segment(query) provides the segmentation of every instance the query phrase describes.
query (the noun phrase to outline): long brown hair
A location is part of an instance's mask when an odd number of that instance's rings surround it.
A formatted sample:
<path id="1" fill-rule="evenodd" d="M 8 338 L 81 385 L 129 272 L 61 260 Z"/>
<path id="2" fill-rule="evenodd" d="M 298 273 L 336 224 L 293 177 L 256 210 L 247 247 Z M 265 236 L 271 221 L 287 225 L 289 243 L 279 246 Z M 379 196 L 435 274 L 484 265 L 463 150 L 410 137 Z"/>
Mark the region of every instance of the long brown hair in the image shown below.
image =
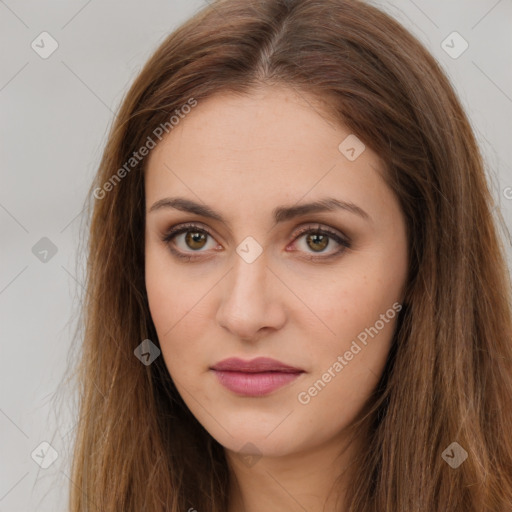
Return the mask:
<path id="1" fill-rule="evenodd" d="M 166 38 L 140 72 L 125 98 L 112 127 L 87 203 L 90 220 L 80 359 L 76 369 L 80 407 L 71 475 L 70 512 L 101 511 L 227 511 L 230 475 L 223 449 L 189 412 L 173 384 L 161 356 L 146 367 L 133 353 L 144 339 L 159 344 L 149 311 L 144 280 L 144 169 L 147 159 L 129 160 L 151 139 L 177 109 L 220 92 L 247 93 L 254 87 L 284 85 L 327 104 L 326 115 L 347 127 L 385 162 L 387 184 L 395 192 L 407 223 L 410 263 L 404 306 L 384 373 L 357 424 L 368 438 L 351 474 L 347 504 L 349 512 L 418 511 L 504 512 L 512 510 L 512 325 L 510 282 L 482 158 L 468 119 L 446 75 L 425 48 L 394 19 L 374 7 L 357 0 L 221 0 L 210 4 Z M 467 451 L 467 459 L 455 470 L 443 456 L 452 449 Z"/>

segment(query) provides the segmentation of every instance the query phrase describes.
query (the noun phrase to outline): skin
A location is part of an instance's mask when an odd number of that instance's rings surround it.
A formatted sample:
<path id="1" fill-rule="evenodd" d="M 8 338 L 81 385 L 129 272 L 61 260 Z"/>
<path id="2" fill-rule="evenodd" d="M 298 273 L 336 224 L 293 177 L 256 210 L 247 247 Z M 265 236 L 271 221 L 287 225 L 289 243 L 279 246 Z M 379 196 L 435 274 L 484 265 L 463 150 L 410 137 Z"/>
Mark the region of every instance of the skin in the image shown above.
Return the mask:
<path id="1" fill-rule="evenodd" d="M 351 132 L 345 127 L 328 122 L 319 103 L 289 88 L 272 86 L 255 90 L 249 95 L 219 94 L 201 102 L 149 153 L 145 178 L 146 210 L 146 285 L 152 318 L 156 328 L 165 364 L 187 406 L 209 433 L 225 448 L 232 478 L 229 512 L 304 511 L 334 510 L 334 497 L 328 497 L 334 481 L 348 466 L 363 442 L 362 435 L 349 444 L 346 430 L 368 400 L 384 369 L 396 322 L 396 315 L 352 358 L 306 405 L 297 399 L 327 372 L 365 329 L 373 325 L 396 303 L 401 304 L 407 272 L 407 242 L 405 221 L 396 197 L 381 178 L 382 162 L 368 147 L 352 162 L 337 148 Z M 305 370 L 296 380 L 264 397 L 241 397 L 220 385 L 210 366 L 230 356 L 250 360 L 263 355 Z M 272 214 L 273 208 L 307 203 L 327 196 L 355 204 L 367 213 L 369 220 L 343 209 L 306 214 L 275 224 Z M 223 216 L 225 222 L 171 208 L 149 209 L 162 198 L 180 196 L 209 206 Z M 186 232 L 165 243 L 163 239 L 169 228 L 191 221 L 213 233 L 200 243 L 186 243 Z M 298 228 L 319 226 L 350 239 L 350 247 L 335 255 L 342 246 L 330 237 L 326 246 L 307 233 L 297 236 Z M 235 250 L 250 235 L 264 251 L 250 264 Z M 199 259 L 186 261 L 172 254 L 170 247 Z"/>

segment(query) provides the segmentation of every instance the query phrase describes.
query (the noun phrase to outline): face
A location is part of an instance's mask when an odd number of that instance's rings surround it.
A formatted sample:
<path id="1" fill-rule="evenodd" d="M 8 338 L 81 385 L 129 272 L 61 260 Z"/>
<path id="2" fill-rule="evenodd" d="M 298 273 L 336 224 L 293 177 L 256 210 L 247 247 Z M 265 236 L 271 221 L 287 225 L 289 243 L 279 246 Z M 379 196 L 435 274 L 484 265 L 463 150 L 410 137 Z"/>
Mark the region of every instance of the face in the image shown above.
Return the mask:
<path id="1" fill-rule="evenodd" d="M 278 456 L 302 452 L 337 441 L 365 404 L 383 371 L 401 305 L 407 270 L 407 244 L 405 222 L 394 193 L 384 184 L 380 159 L 345 128 L 328 122 L 314 101 L 285 88 L 265 88 L 246 96 L 221 94 L 200 102 L 149 154 L 145 178 L 146 212 L 145 278 L 151 314 L 168 371 L 187 406 L 202 425 L 228 451 Z"/>

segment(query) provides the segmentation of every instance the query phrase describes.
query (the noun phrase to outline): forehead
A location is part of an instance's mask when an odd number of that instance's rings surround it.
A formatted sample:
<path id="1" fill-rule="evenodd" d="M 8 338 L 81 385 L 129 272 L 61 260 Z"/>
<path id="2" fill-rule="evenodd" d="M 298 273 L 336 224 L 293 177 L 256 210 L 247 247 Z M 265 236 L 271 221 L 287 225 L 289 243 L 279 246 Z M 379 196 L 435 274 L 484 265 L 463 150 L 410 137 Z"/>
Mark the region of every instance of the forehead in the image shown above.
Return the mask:
<path id="1" fill-rule="evenodd" d="M 175 146 L 185 139 L 188 144 L 194 144 L 197 151 L 203 153 L 214 151 L 218 156 L 223 152 L 234 159 L 242 157 L 239 152 L 246 154 L 250 152 L 257 155 L 263 150 L 277 155 L 284 152 L 310 153 L 314 146 L 319 152 L 325 150 L 331 142 L 325 137 L 329 131 L 336 141 L 342 132 L 350 132 L 331 120 L 325 103 L 321 103 L 314 97 L 284 87 L 268 87 L 253 90 L 250 94 L 220 93 L 198 102 L 197 106 L 189 113 L 183 116 L 180 121 L 164 139 L 159 148 L 166 145 Z M 319 145 L 322 140 L 326 143 Z"/>
<path id="2" fill-rule="evenodd" d="M 385 185 L 381 177 L 382 165 L 378 156 L 367 147 L 352 162 L 341 150 L 346 140 L 353 142 L 354 135 L 343 125 L 334 123 L 324 111 L 320 103 L 291 89 L 279 88 L 265 88 L 248 95 L 219 94 L 202 101 L 174 127 L 149 155 L 145 175 L 147 205 L 164 197 L 167 192 L 210 203 L 209 199 L 235 205 L 249 214 L 251 209 L 270 204 L 295 203 L 303 197 L 310 200 L 339 192 L 340 199 L 347 199 L 353 202 L 371 199 Z"/>

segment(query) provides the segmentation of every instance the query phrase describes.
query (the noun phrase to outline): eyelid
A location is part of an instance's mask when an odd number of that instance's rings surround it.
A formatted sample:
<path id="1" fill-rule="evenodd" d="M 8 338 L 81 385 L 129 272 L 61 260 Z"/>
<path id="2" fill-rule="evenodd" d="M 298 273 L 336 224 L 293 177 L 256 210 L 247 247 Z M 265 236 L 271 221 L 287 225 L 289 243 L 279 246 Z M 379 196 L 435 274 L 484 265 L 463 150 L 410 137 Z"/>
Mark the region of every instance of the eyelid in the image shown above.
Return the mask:
<path id="1" fill-rule="evenodd" d="M 184 252 L 181 251 L 172 247 L 172 240 L 177 236 L 183 233 L 190 231 L 204 232 L 209 236 L 216 241 L 216 239 L 210 229 L 199 223 L 191 222 L 173 226 L 164 232 L 162 240 L 174 255 L 181 259 L 189 261 L 193 261 L 199 258 L 203 258 L 205 257 L 199 254 L 194 254 L 194 251 Z M 204 251 L 198 251 L 199 253 Z"/>
<path id="2" fill-rule="evenodd" d="M 352 242 L 350 237 L 331 227 L 325 226 L 318 222 L 300 226 L 293 236 L 292 245 L 305 234 L 310 233 L 318 233 L 327 235 L 343 248 L 326 253 L 311 253 L 305 259 L 314 260 L 323 260 L 334 257 L 352 246 Z M 216 238 L 208 227 L 199 222 L 190 222 L 175 225 L 166 230 L 162 237 L 162 241 L 168 245 L 171 252 L 179 257 L 190 261 L 199 258 L 204 258 L 199 254 L 206 251 L 197 251 L 197 255 L 192 251 L 184 253 L 171 247 L 172 239 L 180 234 L 195 230 L 198 232 L 204 232 L 216 241 Z"/>
<path id="3" fill-rule="evenodd" d="M 331 259 L 341 255 L 343 253 L 348 249 L 352 248 L 352 241 L 348 236 L 335 229 L 328 226 L 324 226 L 320 223 L 316 222 L 317 223 L 310 223 L 299 228 L 299 232 L 294 235 L 293 244 L 306 233 L 318 233 L 329 236 L 332 239 L 340 246 L 338 249 L 327 252 L 313 253 L 315 252 L 307 253 L 307 256 L 300 256 L 303 258 L 310 261 L 323 261 Z"/>
<path id="4" fill-rule="evenodd" d="M 310 232 L 318 232 L 325 233 L 331 236 L 336 239 L 337 238 L 348 244 L 352 243 L 351 242 L 350 238 L 346 235 L 338 230 L 321 224 L 317 222 L 315 223 L 311 223 L 302 226 L 298 228 L 298 232 L 294 236 L 294 241 L 299 237 L 305 233 Z"/>
<path id="5" fill-rule="evenodd" d="M 215 239 L 215 237 L 210 229 L 198 223 L 190 222 L 192 223 L 185 223 L 176 225 L 166 230 L 162 238 L 164 242 L 168 242 L 174 237 L 184 232 L 195 230 L 199 232 L 204 232 L 211 237 Z"/>

